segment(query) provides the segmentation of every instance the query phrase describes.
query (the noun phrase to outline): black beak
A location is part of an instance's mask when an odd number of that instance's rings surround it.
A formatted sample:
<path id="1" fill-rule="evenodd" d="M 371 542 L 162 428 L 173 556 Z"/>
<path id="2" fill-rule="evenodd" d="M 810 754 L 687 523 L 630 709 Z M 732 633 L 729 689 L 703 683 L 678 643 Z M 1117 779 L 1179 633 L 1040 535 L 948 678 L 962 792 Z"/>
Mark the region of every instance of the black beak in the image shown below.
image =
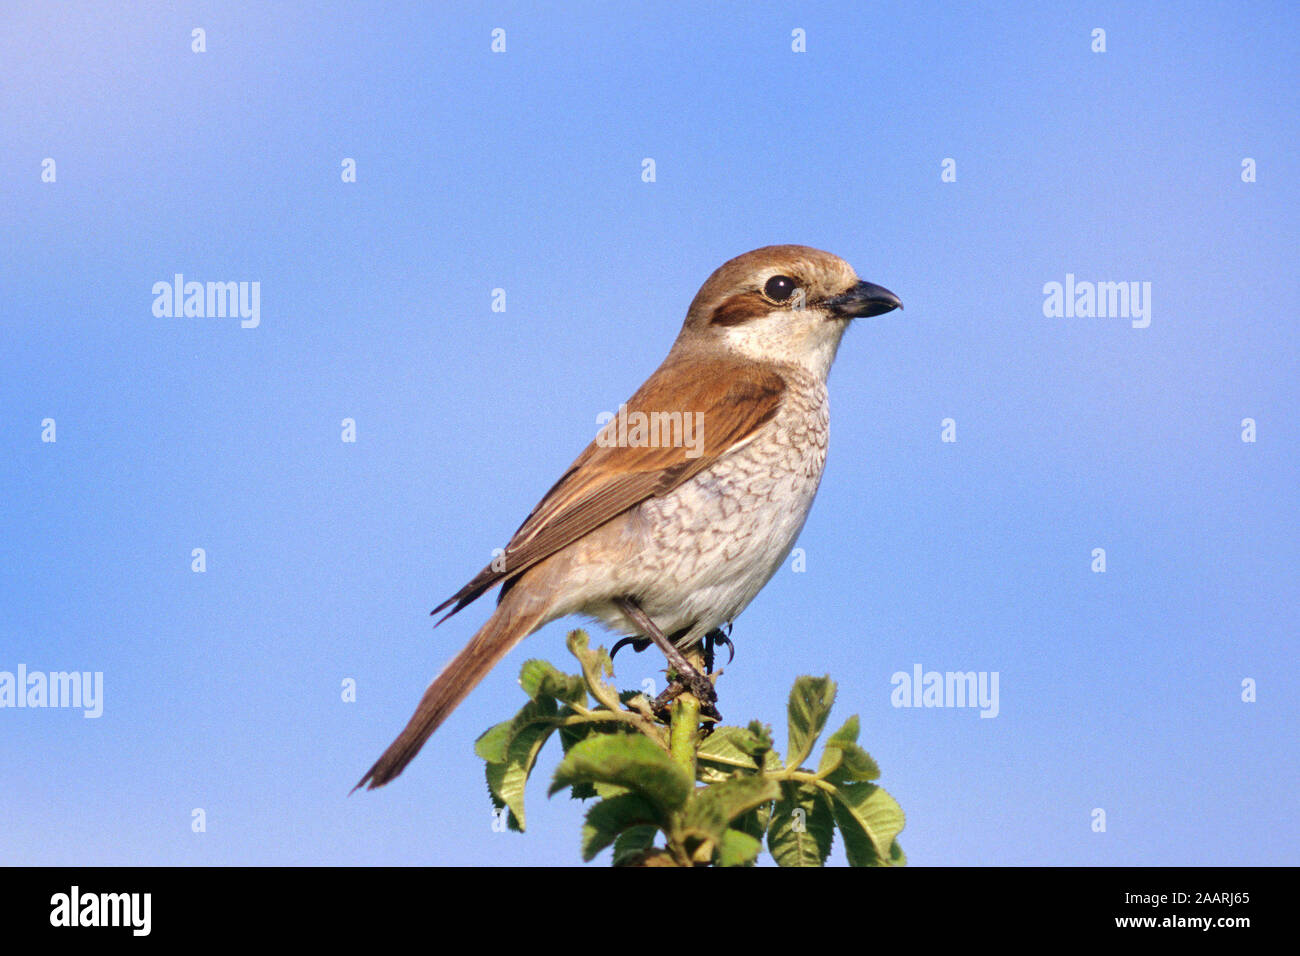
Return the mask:
<path id="1" fill-rule="evenodd" d="M 882 315 L 903 306 L 897 295 L 882 287 L 866 281 L 861 281 L 843 293 L 826 300 L 824 304 L 833 316 L 849 319 Z"/>

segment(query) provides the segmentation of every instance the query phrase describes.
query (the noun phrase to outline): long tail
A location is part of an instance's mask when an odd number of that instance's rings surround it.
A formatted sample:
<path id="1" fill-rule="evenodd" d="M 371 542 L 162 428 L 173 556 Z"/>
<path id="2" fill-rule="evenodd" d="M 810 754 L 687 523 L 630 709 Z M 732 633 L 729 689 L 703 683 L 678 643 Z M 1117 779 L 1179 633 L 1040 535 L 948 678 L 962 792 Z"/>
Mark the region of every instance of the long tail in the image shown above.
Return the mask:
<path id="1" fill-rule="evenodd" d="M 352 790 L 365 786 L 372 789 L 382 786 L 398 776 L 439 726 L 485 676 L 518 642 L 538 628 L 543 621 L 543 615 L 534 607 L 520 606 L 537 603 L 523 600 L 522 589 L 513 589 L 506 594 L 494 613 L 470 641 L 430 684 L 406 727 Z"/>

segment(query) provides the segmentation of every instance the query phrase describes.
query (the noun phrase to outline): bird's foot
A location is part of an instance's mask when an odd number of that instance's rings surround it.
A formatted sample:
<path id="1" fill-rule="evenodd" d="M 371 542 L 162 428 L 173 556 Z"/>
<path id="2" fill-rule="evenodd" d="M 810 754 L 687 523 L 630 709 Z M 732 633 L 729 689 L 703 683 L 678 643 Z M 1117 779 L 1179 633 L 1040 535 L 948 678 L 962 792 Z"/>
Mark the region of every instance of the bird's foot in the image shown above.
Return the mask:
<path id="1" fill-rule="evenodd" d="M 710 674 L 714 673 L 715 650 L 718 645 L 725 646 L 729 652 L 728 665 L 734 660 L 735 646 L 730 637 L 732 626 L 729 622 L 726 627 L 726 634 L 720 628 L 716 628 L 704 635 L 703 640 L 703 651 L 705 671 Z"/>
<path id="2" fill-rule="evenodd" d="M 684 693 L 690 692 L 700 703 L 700 715 L 720 724 L 723 718 L 716 708 L 717 696 L 716 689 L 709 678 L 693 668 L 686 672 L 677 671 L 672 674 L 669 685 L 652 703 L 651 708 L 656 716 L 667 724 L 671 717 L 671 704 Z"/>
<path id="3" fill-rule="evenodd" d="M 671 716 L 671 703 L 686 690 L 686 686 L 673 682 L 651 703 L 651 709 L 657 719 L 665 723 L 669 723 Z"/>
<path id="4" fill-rule="evenodd" d="M 616 642 L 613 646 L 610 652 L 610 656 L 611 662 L 617 653 L 622 647 L 630 645 L 635 653 L 640 653 L 647 649 L 652 643 L 651 638 L 639 637 L 625 637 Z"/>

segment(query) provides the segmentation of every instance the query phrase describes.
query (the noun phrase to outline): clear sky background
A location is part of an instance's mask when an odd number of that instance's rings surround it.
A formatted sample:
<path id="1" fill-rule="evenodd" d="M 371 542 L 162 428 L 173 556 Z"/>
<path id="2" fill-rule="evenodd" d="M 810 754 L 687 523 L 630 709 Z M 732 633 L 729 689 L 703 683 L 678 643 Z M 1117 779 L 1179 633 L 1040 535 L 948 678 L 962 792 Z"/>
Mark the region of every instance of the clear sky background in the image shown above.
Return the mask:
<path id="1" fill-rule="evenodd" d="M 821 491 L 801 538 L 807 570 L 782 569 L 735 625 L 738 654 L 719 685 L 727 719 L 770 721 L 783 748 L 785 695 L 797 674 L 829 674 L 840 683 L 833 727 L 852 713 L 909 821 L 899 840 L 913 864 L 1297 864 L 1298 598 L 1297 450 L 1300 31 L 1294 4 L 543 4 L 18 4 L 0 16 L 0 669 L 103 671 L 105 712 L 0 709 L 0 864 L 576 864 L 582 806 L 544 794 L 559 746 L 550 744 L 528 794 L 528 834 L 494 833 L 474 738 L 522 704 L 517 669 L 535 655 L 570 669 L 561 621 L 530 638 L 490 675 L 393 785 L 349 797 L 347 792 L 403 725 L 428 681 L 489 613 L 486 599 L 434 631 L 427 612 L 482 567 L 597 429 L 663 358 L 700 283 L 724 260 L 765 243 L 803 243 L 836 252 L 907 305 L 849 330 L 830 380 L 833 440 Z M 262 320 L 154 317 L 152 286 L 180 272 L 190 279 L 260 282 Z M 998 672 L 1001 712 L 891 707 L 891 674 L 923 669 Z M 1077 279 L 1151 282 L 1151 320 L 1044 317 L 1043 285 Z M 618 658 L 619 684 L 634 688 L 663 665 L 651 652 Z M 357 443 L 340 441 L 342 419 L 356 419 Z M 206 53 L 191 52 L 192 28 L 206 30 Z M 1242 442 L 1242 419 L 1257 421 L 1257 442 Z"/>

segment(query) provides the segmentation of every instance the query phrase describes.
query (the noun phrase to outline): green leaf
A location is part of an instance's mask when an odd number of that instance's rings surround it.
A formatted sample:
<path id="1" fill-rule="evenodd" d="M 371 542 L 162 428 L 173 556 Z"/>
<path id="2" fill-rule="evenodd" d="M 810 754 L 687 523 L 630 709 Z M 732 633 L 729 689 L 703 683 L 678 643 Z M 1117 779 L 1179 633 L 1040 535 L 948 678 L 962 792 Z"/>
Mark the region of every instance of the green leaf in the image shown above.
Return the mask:
<path id="1" fill-rule="evenodd" d="M 765 749 L 763 740 L 748 729 L 736 726 L 720 726 L 700 744 L 697 753 L 698 760 L 727 767 L 754 770 L 759 769 L 754 755 Z"/>
<path id="2" fill-rule="evenodd" d="M 597 781 L 591 785 L 596 795 L 604 799 L 608 799 L 631 792 L 627 787 L 601 781 Z"/>
<path id="3" fill-rule="evenodd" d="M 778 865 L 784 867 L 822 867 L 831 851 L 834 829 L 834 819 L 830 805 L 824 793 L 813 784 L 782 783 L 782 799 L 775 805 L 767 834 L 769 849 Z"/>
<path id="4" fill-rule="evenodd" d="M 761 841 L 765 834 L 770 820 L 773 808 L 773 803 L 764 803 L 733 819 L 730 826 L 735 829 L 745 832 Z"/>
<path id="5" fill-rule="evenodd" d="M 816 678 L 802 675 L 795 682 L 790 693 L 788 706 L 789 742 L 786 767 L 790 769 L 797 769 L 806 760 L 825 724 L 835 698 L 836 684 L 828 677 Z"/>
<path id="6" fill-rule="evenodd" d="M 693 782 L 683 770 L 673 762 L 666 752 L 646 737 L 638 735 L 615 734 L 590 737 L 574 745 L 557 769 L 549 792 L 553 794 L 564 787 L 583 782 L 619 786 L 640 793 L 665 813 L 677 810 L 685 804 L 693 788 Z"/>
<path id="7" fill-rule="evenodd" d="M 754 737 L 757 741 L 756 748 L 753 754 L 756 760 L 764 753 L 772 750 L 774 744 L 770 726 L 755 720 L 749 723 L 746 728 Z"/>
<path id="8" fill-rule="evenodd" d="M 535 699 L 542 696 L 550 697 L 569 703 L 583 702 L 586 696 L 586 690 L 581 676 L 564 674 L 547 661 L 538 659 L 530 659 L 522 665 L 519 681 L 520 685 L 528 696 Z"/>
<path id="9" fill-rule="evenodd" d="M 486 772 L 489 787 L 498 800 L 508 806 L 521 832 L 525 828 L 524 795 L 527 780 L 542 746 L 555 728 L 545 714 L 530 713 L 530 709 L 537 708 L 538 702 L 533 700 L 511 723 L 511 735 L 502 761 L 487 763 Z M 494 751 L 496 747 L 495 736 L 484 749 Z M 496 727 L 487 734 L 496 734 Z"/>
<path id="10" fill-rule="evenodd" d="M 498 810 L 509 806 L 500 794 L 509 787 L 513 789 L 513 781 L 508 785 L 504 778 L 507 770 L 507 765 L 503 763 L 489 763 L 484 766 L 489 792 L 489 796 L 494 808 Z M 523 832 L 524 827 L 512 808 L 507 810 L 507 829 L 517 832 Z M 518 800 L 522 806 L 522 791 L 518 795 Z"/>
<path id="11" fill-rule="evenodd" d="M 612 866 L 618 866 L 625 865 L 630 859 L 652 848 L 659 831 L 658 827 L 651 825 L 633 826 L 620 833 L 614 843 Z"/>
<path id="12" fill-rule="evenodd" d="M 582 857 L 585 863 L 592 859 L 626 830 L 635 827 L 650 826 L 652 837 L 662 819 L 656 808 L 639 794 L 629 793 L 601 801 L 592 807 L 587 814 L 582 833 Z"/>
<path id="13" fill-rule="evenodd" d="M 588 736 L 596 725 L 591 723 L 561 725 L 559 729 L 559 738 L 563 752 L 567 754 L 574 744 Z M 571 798 L 579 800 L 585 800 L 597 796 L 595 788 L 589 783 L 575 784 L 571 789 Z M 559 716 L 561 720 L 578 714 L 569 705 L 560 708 Z"/>
<path id="14" fill-rule="evenodd" d="M 837 746 L 847 743 L 856 743 L 859 735 L 859 720 L 858 715 L 854 714 L 828 739 L 827 746 Z"/>
<path id="15" fill-rule="evenodd" d="M 509 744 L 514 717 L 495 725 L 481 735 L 476 741 L 474 749 L 477 755 L 489 763 L 499 763 L 504 761 L 506 757 L 506 751 Z"/>
<path id="16" fill-rule="evenodd" d="M 739 776 L 695 791 L 688 803 L 682 816 L 682 830 L 713 841 L 716 845 L 722 840 L 723 832 L 734 819 L 763 804 L 768 803 L 780 797 L 781 791 L 778 782 L 762 776 Z"/>
<path id="17" fill-rule="evenodd" d="M 594 734 L 603 735 L 616 733 L 635 734 L 637 730 L 629 724 L 612 717 L 602 708 L 592 711 L 590 717 L 584 717 L 566 703 L 557 713 L 557 724 L 572 718 L 579 718 L 579 722 L 563 724 L 560 728 L 561 742 L 566 753 L 577 742 Z"/>
<path id="18" fill-rule="evenodd" d="M 530 725 L 541 723 L 553 728 L 558 722 L 558 715 L 555 701 L 547 697 L 530 700 L 509 720 L 493 726 L 483 733 L 476 741 L 475 752 L 486 761 L 498 763 L 507 759 L 510 744 L 516 734 Z"/>
<path id="19" fill-rule="evenodd" d="M 717 852 L 717 865 L 725 867 L 752 865 L 762 846 L 761 841 L 753 836 L 735 829 L 727 828 L 724 833 Z"/>
<path id="20" fill-rule="evenodd" d="M 586 676 L 593 679 L 592 683 L 601 683 L 600 676 L 613 676 L 612 660 L 605 648 L 590 649 L 588 635 L 584 630 L 579 629 L 569 632 L 566 641 L 566 645 L 571 653 L 578 659 Z"/>
<path id="21" fill-rule="evenodd" d="M 566 635 L 566 645 L 570 652 L 581 660 L 588 657 L 595 659 L 599 656 L 600 651 L 591 651 L 589 647 L 589 637 L 586 631 L 582 629 L 575 629 Z"/>
<path id="22" fill-rule="evenodd" d="M 600 720 L 598 715 L 607 711 L 597 710 L 592 719 L 579 723 L 562 724 L 559 729 L 559 735 L 562 748 L 565 754 L 577 743 L 593 735 L 628 734 L 636 733 L 635 729 L 628 724 L 615 720 Z M 596 796 L 598 792 L 592 784 L 584 782 L 573 786 L 571 793 L 573 799 L 585 800 Z M 560 708 L 558 716 L 560 721 L 580 715 L 567 704 Z M 613 794 L 606 793 L 601 795 L 609 796 Z"/>
<path id="23" fill-rule="evenodd" d="M 845 783 L 837 787 L 834 796 L 834 816 L 843 837 L 850 866 L 866 866 L 889 865 L 892 859 L 895 837 L 904 827 L 905 819 L 901 806 L 884 790 L 872 783 Z"/>
<path id="24" fill-rule="evenodd" d="M 774 749 L 770 726 L 754 720 L 747 725 L 746 730 L 753 735 L 757 742 L 752 753 L 755 762 L 765 773 L 776 774 L 784 769 L 779 753 Z"/>
<path id="25" fill-rule="evenodd" d="M 825 750 L 818 767 L 817 776 L 834 783 L 855 782 L 872 780 L 880 777 L 880 771 L 874 760 L 856 743 L 859 732 L 859 723 L 857 715 L 852 715 L 847 722 L 827 740 Z"/>
<path id="26" fill-rule="evenodd" d="M 833 753 L 838 757 L 834 760 L 835 766 L 825 773 L 819 766 L 818 776 L 823 777 L 836 784 L 874 780 L 880 776 L 880 770 L 874 759 L 855 743 L 844 743 L 835 747 L 828 746 L 821 765 L 825 766 Z"/>
<path id="27" fill-rule="evenodd" d="M 828 745 L 823 752 L 817 771 L 816 776 L 823 779 L 830 777 L 841 765 L 843 758 L 843 752 L 841 748 Z"/>
<path id="28" fill-rule="evenodd" d="M 727 827 L 730 822 L 762 805 L 768 804 L 781 794 L 777 781 L 761 776 L 738 776 L 695 791 L 682 814 L 678 826 L 668 831 L 671 839 L 681 842 L 696 861 L 706 863 L 725 851 L 728 833 L 738 832 Z M 733 858 L 738 853 L 742 858 L 748 851 L 750 841 L 758 843 L 758 838 L 741 833 L 742 840 L 734 840 L 728 852 Z"/>
<path id="29" fill-rule="evenodd" d="M 896 839 L 891 845 L 889 861 L 885 864 L 891 866 L 906 866 L 906 857 Z"/>

